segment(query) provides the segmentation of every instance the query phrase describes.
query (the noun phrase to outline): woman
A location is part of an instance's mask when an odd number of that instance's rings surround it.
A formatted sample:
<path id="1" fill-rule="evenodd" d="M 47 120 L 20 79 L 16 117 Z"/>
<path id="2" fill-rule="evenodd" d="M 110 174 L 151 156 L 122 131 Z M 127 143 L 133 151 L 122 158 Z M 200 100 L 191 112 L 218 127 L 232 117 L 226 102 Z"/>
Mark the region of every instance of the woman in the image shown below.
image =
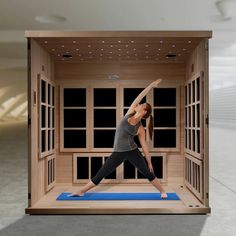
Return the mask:
<path id="1" fill-rule="evenodd" d="M 158 86 L 162 79 L 158 79 L 145 88 L 138 96 L 133 102 L 117 128 L 115 135 L 113 150 L 112 154 L 107 159 L 102 167 L 98 171 L 96 175 L 82 188 L 77 192 L 72 193 L 67 196 L 83 196 L 85 192 L 94 187 L 98 185 L 101 180 L 115 170 L 124 160 L 128 160 L 161 192 L 161 198 L 167 198 L 167 194 L 162 187 L 159 182 L 153 171 L 153 167 L 151 161 L 151 157 L 148 150 L 145 139 L 145 131 L 140 119 L 146 119 L 150 117 L 148 128 L 150 137 L 152 140 L 153 128 L 153 118 L 151 114 L 152 110 L 151 105 L 147 103 L 139 104 L 143 97 L 145 97 L 149 91 L 153 88 Z M 139 140 L 146 158 L 148 165 L 148 167 L 142 155 L 133 139 L 135 135 L 138 135 Z"/>

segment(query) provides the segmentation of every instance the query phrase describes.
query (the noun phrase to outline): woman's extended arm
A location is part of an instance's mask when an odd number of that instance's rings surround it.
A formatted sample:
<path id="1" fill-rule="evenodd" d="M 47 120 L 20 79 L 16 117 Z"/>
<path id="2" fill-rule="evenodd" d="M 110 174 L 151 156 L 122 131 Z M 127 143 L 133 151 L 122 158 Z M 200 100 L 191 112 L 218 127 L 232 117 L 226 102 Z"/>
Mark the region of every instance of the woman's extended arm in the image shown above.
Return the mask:
<path id="1" fill-rule="evenodd" d="M 143 98 L 144 97 L 146 96 L 151 89 L 151 88 L 156 87 L 157 87 L 157 85 L 163 80 L 161 79 L 157 79 L 157 80 L 148 85 L 136 98 L 133 102 L 130 107 L 126 113 L 126 115 L 130 114 L 134 112 L 134 108 L 138 105 Z"/>

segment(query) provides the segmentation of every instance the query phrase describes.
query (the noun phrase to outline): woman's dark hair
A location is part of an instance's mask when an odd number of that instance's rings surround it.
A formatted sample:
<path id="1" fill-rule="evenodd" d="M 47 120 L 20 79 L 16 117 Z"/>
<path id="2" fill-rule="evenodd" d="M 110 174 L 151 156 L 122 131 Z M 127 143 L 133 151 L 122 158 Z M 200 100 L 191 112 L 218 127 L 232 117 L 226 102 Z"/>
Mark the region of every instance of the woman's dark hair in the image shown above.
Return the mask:
<path id="1" fill-rule="evenodd" d="M 146 108 L 145 110 L 147 111 L 145 115 L 141 118 L 146 119 L 149 117 L 150 117 L 148 126 L 149 132 L 149 136 L 152 141 L 153 129 L 153 116 L 151 115 L 152 111 L 152 108 L 150 104 L 148 103 L 146 103 Z"/>

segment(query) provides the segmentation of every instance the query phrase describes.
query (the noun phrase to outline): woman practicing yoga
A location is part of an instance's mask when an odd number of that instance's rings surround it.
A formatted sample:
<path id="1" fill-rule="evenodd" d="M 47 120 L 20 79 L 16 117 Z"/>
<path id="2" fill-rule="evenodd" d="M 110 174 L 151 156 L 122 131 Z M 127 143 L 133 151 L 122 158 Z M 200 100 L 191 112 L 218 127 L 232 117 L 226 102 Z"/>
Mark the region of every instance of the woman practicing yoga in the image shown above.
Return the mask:
<path id="1" fill-rule="evenodd" d="M 146 119 L 150 117 L 148 126 L 150 138 L 152 139 L 153 129 L 153 124 L 152 109 L 150 103 L 145 103 L 139 104 L 143 97 L 145 97 L 149 91 L 153 88 L 158 86 L 162 79 L 158 79 L 145 88 L 138 96 L 133 102 L 125 115 L 120 122 L 119 126 L 117 127 L 114 140 L 113 151 L 111 155 L 107 159 L 102 167 L 98 171 L 96 175 L 84 186 L 77 192 L 73 192 L 67 196 L 83 196 L 85 192 L 99 184 L 101 180 L 112 172 L 125 160 L 127 160 L 133 165 L 161 192 L 161 198 L 167 198 L 167 194 L 162 187 L 154 173 L 150 155 L 148 149 L 145 139 L 145 131 L 140 119 Z M 142 155 L 133 139 L 135 135 L 138 135 L 139 140 L 146 158 L 148 165 L 148 167 Z"/>

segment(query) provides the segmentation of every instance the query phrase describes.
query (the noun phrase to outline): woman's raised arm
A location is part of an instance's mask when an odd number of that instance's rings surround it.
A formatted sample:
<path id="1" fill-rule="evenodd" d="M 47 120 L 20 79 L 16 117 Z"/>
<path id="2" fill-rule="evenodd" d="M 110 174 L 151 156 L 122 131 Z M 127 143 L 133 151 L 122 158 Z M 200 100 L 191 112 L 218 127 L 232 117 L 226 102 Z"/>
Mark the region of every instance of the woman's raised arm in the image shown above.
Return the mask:
<path id="1" fill-rule="evenodd" d="M 134 108 L 138 105 L 143 98 L 144 97 L 146 96 L 151 89 L 152 88 L 159 86 L 157 85 L 163 80 L 161 79 L 157 79 L 157 80 L 148 85 L 136 98 L 131 105 L 125 115 L 126 115 L 130 114 L 134 112 Z"/>

